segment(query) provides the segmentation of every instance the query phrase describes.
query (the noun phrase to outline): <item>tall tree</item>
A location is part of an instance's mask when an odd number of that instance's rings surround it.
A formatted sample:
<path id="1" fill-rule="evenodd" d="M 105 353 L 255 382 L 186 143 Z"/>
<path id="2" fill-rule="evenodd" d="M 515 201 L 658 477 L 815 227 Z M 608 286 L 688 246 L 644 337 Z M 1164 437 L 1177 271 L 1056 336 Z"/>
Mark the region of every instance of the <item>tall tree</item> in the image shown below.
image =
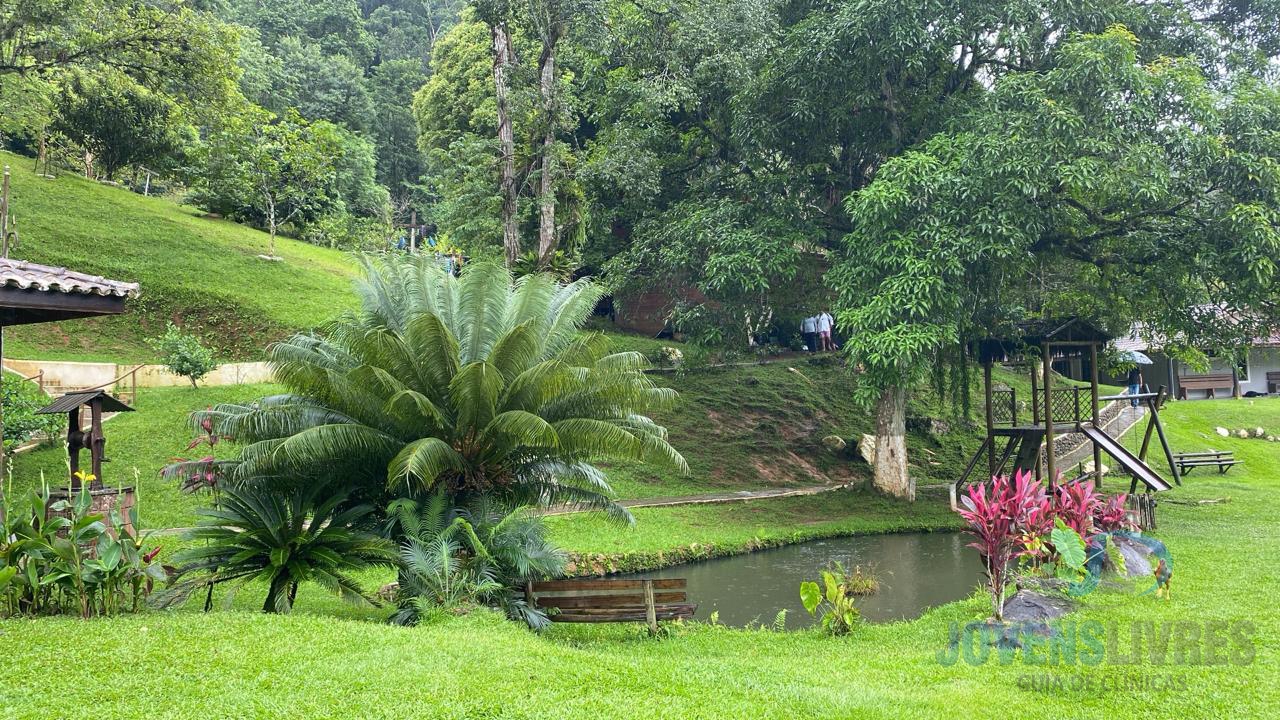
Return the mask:
<path id="1" fill-rule="evenodd" d="M 176 163 L 183 148 L 195 141 L 195 131 L 183 118 L 176 102 L 143 87 L 121 73 L 109 72 L 98 76 L 75 75 L 59 95 L 53 128 L 74 142 L 91 155 L 99 176 L 110 180 L 123 168 L 145 164 L 155 169 Z"/>
<path id="2" fill-rule="evenodd" d="M 519 259 L 520 249 L 514 131 L 510 104 L 511 77 L 517 62 L 510 26 L 510 5 L 508 0 L 480 0 L 474 4 L 477 14 L 489 29 L 491 38 L 492 72 L 497 115 L 497 131 L 499 159 L 499 191 L 501 198 L 501 214 L 504 254 L 508 267 Z"/>
<path id="3" fill-rule="evenodd" d="M 339 129 L 327 122 L 308 123 L 292 110 L 279 118 L 259 108 L 250 108 L 228 119 L 214 131 L 203 150 L 203 164 L 197 180 L 197 194 L 206 206 L 260 219 L 269 234 L 269 256 L 275 258 L 275 238 L 280 227 L 296 220 L 323 213 L 341 198 L 337 186 L 339 175 L 335 160 L 343 154 Z"/>
<path id="4" fill-rule="evenodd" d="M 1139 318 L 1151 332 L 1217 348 L 1269 333 L 1280 325 L 1280 286 L 1275 258 L 1280 250 L 1280 178 L 1258 170 L 1280 162 L 1277 122 L 1280 91 L 1246 76 L 1221 84 L 1190 59 L 1144 60 L 1137 37 L 1120 27 L 1072 40 L 1050 52 L 1046 71 L 1009 73 L 997 79 L 992 90 L 954 119 L 950 127 L 883 165 L 872 182 L 844 203 L 852 224 L 839 265 L 830 277 L 841 292 L 840 325 L 855 330 L 847 347 L 866 370 L 865 392 L 877 403 L 877 487 L 896 495 L 913 498 L 902 428 L 905 393 L 945 349 L 1027 316 L 1084 315 L 1122 332 Z"/>

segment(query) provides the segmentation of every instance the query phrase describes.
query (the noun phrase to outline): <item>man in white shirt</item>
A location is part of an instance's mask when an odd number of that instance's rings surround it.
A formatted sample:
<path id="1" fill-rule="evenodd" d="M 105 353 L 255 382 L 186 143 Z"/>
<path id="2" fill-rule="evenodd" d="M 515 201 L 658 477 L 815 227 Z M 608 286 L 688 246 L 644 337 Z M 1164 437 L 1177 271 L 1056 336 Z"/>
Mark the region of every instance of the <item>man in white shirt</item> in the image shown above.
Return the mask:
<path id="1" fill-rule="evenodd" d="M 833 351 L 837 349 L 832 338 L 832 331 L 834 323 L 834 318 L 825 310 L 816 317 L 816 326 L 819 338 L 819 345 L 821 350 L 828 351 Z"/>
<path id="2" fill-rule="evenodd" d="M 811 352 L 816 352 L 818 348 L 817 321 L 816 316 L 810 316 L 803 319 L 801 326 L 804 341 L 806 349 Z"/>

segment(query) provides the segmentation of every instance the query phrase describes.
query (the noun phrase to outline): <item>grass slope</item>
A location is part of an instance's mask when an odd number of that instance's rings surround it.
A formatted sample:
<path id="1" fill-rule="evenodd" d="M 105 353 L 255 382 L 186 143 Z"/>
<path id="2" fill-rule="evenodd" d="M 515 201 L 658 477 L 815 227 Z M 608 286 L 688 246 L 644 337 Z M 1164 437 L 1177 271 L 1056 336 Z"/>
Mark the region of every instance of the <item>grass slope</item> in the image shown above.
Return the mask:
<path id="1" fill-rule="evenodd" d="M 637 626 L 557 626 L 539 636 L 482 612 L 420 628 L 396 628 L 373 622 L 324 617 L 331 605 L 309 592 L 298 600 L 303 611 L 287 618 L 237 611 L 205 615 L 189 610 L 89 622 L 63 618 L 0 621 L 5 647 L 0 663 L 7 684 L 0 694 L 0 717 L 138 716 L 183 718 L 301 716 L 387 718 L 410 716 L 518 718 L 613 717 L 691 718 L 892 717 L 1272 718 L 1280 700 L 1275 678 L 1280 676 L 1280 615 L 1264 609 L 1278 588 L 1273 518 L 1280 509 L 1280 445 L 1250 440 L 1214 440 L 1212 445 L 1236 451 L 1246 462 L 1226 476 L 1194 476 L 1160 506 L 1160 533 L 1175 557 L 1172 600 L 1113 591 L 1090 594 L 1071 618 L 1117 628 L 1119 641 L 1099 666 L 1029 664 L 1019 655 L 1011 663 L 943 664 L 951 625 L 985 617 L 989 605 L 981 596 L 935 609 L 916 621 L 859 627 L 849 638 L 828 638 L 811 631 L 782 633 L 687 625 L 651 639 Z M 1208 664 L 1207 644 L 1197 638 L 1198 659 L 1172 654 L 1157 664 L 1146 645 L 1136 660 L 1126 656 L 1132 623 L 1243 621 L 1253 622 L 1252 659 L 1244 664 Z M 1165 414 L 1175 446 L 1203 446 L 1200 434 L 1229 414 L 1266 427 L 1280 427 L 1280 401 L 1228 404 L 1232 401 L 1176 403 Z M 1064 686 L 1028 686 L 1028 678 L 1062 679 Z M 1195 501 L 1225 497 L 1228 502 L 1200 505 Z"/>
<path id="2" fill-rule="evenodd" d="M 127 362 L 154 360 L 154 354 L 145 341 L 162 333 L 169 319 L 199 332 L 224 358 L 257 358 L 268 343 L 296 330 L 314 327 L 355 302 L 349 288 L 355 265 L 345 253 L 279 237 L 276 250 L 284 262 L 263 261 L 256 256 L 267 252 L 268 235 L 232 222 L 202 218 L 200 211 L 160 198 L 147 198 L 120 188 L 95 183 L 66 172 L 53 181 L 35 176 L 30 158 L 0 152 L 0 161 L 12 169 L 12 205 L 22 237 L 12 257 L 140 283 L 143 292 L 126 315 L 5 329 L 6 357 Z"/>
<path id="3" fill-rule="evenodd" d="M 681 395 L 677 407 L 657 416 L 691 466 L 691 476 L 683 477 L 636 463 L 622 462 L 606 468 L 619 498 L 644 498 L 779 487 L 851 483 L 861 487 L 870 471 L 851 446 L 845 453 L 834 453 L 822 445 L 821 438 L 832 434 L 853 440 L 872 429 L 871 418 L 851 401 L 855 378 L 834 363 L 800 361 L 653 376 L 657 382 L 675 387 Z M 105 427 L 108 451 L 107 480 L 113 484 L 131 481 L 135 466 L 141 475 L 141 518 L 152 527 L 186 526 L 199 499 L 179 494 L 173 483 L 159 479 L 159 469 L 183 452 L 192 434 L 186 422 L 188 412 L 221 402 L 249 401 L 278 389 L 253 385 L 193 389 L 186 387 L 142 389 L 137 412 L 114 417 Z M 972 429 L 960 427 L 939 437 L 920 432 L 908 436 L 914 471 L 920 485 L 938 484 L 956 475 L 978 443 Z M 14 474 L 19 487 L 37 483 L 41 472 L 53 483 L 65 476 L 65 452 L 58 446 L 31 451 L 14 458 Z M 777 507 L 815 508 L 827 507 L 828 500 L 798 498 Z M 836 502 L 822 517 L 843 518 L 851 508 Z M 922 393 L 918 412 L 929 412 L 928 393 Z M 221 445 L 218 455 L 227 456 L 234 448 Z"/>

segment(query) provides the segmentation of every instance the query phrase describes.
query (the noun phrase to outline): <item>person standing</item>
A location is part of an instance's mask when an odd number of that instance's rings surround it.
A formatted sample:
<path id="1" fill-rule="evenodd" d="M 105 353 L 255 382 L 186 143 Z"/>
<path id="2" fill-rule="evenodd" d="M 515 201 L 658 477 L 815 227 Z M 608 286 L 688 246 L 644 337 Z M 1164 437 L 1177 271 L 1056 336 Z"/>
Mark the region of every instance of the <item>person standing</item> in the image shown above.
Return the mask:
<path id="1" fill-rule="evenodd" d="M 1128 394 L 1135 396 L 1140 394 L 1143 383 L 1143 379 L 1140 366 L 1136 365 L 1127 373 Z M 1131 407 L 1137 408 L 1139 404 L 1139 400 L 1136 397 L 1130 400 Z"/>
<path id="2" fill-rule="evenodd" d="M 804 317 L 801 324 L 801 328 L 805 346 L 808 351 L 813 352 L 817 351 L 817 343 L 818 339 L 817 328 L 817 320 L 816 316 Z"/>
<path id="3" fill-rule="evenodd" d="M 834 351 L 836 348 L 832 338 L 832 332 L 834 324 L 834 319 L 827 310 L 823 310 L 816 318 L 816 325 L 819 338 L 819 344 L 822 351 Z"/>

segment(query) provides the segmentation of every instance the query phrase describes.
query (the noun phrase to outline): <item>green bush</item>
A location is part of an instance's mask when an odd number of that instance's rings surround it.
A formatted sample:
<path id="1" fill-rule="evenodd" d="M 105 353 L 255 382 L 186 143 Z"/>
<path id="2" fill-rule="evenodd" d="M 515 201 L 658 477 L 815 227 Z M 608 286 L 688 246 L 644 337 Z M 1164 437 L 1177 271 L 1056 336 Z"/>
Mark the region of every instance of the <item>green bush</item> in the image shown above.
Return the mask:
<path id="1" fill-rule="evenodd" d="M 0 384 L 0 402 L 3 408 L 3 442 L 6 453 L 42 432 L 49 438 L 56 437 L 61 430 L 65 421 L 64 415 L 37 415 L 35 411 L 48 403 L 49 398 L 30 382 L 6 372 Z"/>
<path id="2" fill-rule="evenodd" d="M 185 332 L 173 324 L 168 323 L 164 336 L 150 343 L 160 355 L 162 363 L 172 372 L 189 379 L 193 388 L 197 387 L 197 381 L 213 371 L 218 367 L 210 350 L 204 346 L 196 335 Z"/>

